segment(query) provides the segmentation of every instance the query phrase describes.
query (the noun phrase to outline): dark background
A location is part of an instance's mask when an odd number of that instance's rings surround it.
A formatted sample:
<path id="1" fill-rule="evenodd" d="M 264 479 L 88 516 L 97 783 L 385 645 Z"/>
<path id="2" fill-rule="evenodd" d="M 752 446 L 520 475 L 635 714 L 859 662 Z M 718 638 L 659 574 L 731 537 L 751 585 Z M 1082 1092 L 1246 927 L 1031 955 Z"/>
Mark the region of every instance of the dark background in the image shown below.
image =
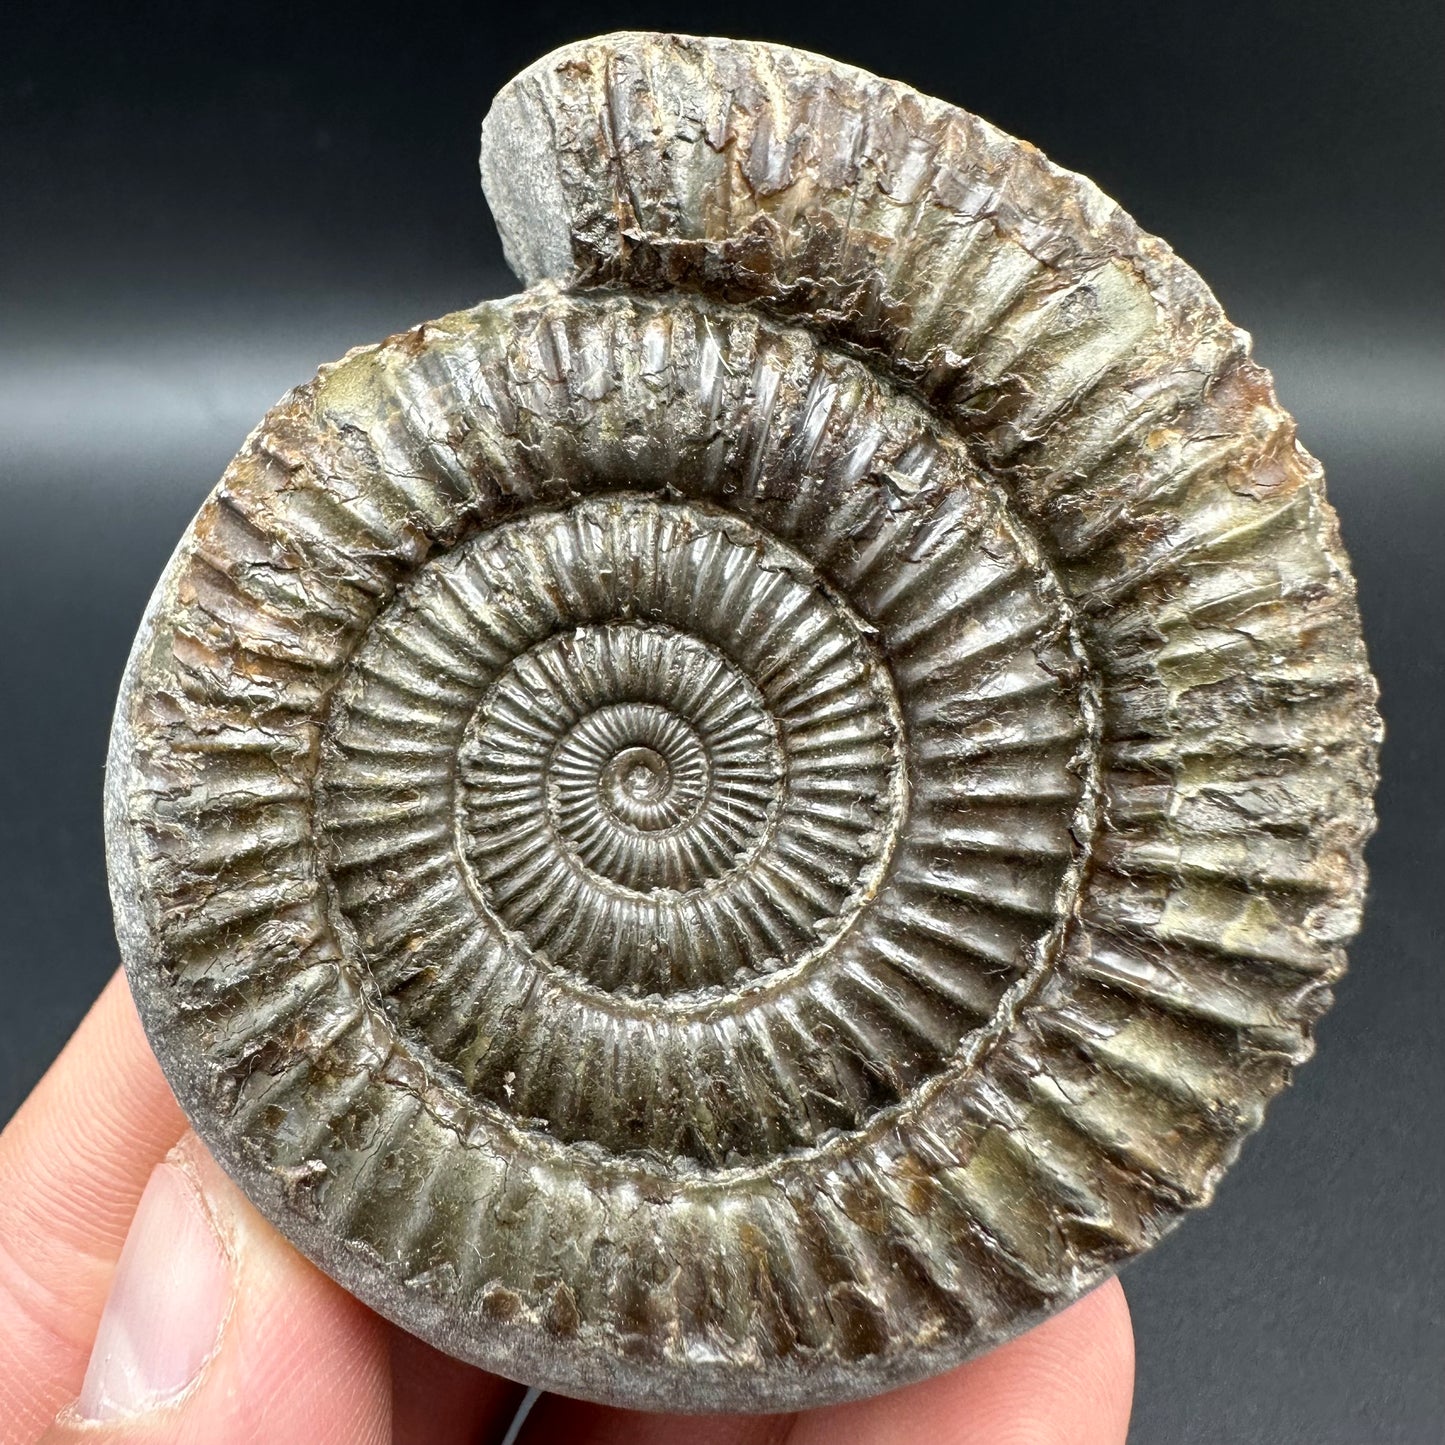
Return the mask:
<path id="1" fill-rule="evenodd" d="M 625 25 L 770 38 L 821 50 L 972 108 L 1093 178 L 1204 273 L 1256 346 L 1326 469 L 1352 555 L 1389 729 L 1367 924 L 1312 1062 L 1228 1179 L 1215 1206 L 1124 1275 L 1139 1334 L 1137 1445 L 1436 1445 L 1445 1439 L 1445 1057 L 1441 948 L 1445 799 L 1440 764 L 1445 580 L 1445 488 L 1441 464 L 1445 29 L 1438 0 L 967 4 L 590 3 L 352 5 L 12 4 L 0 16 L 0 1123 L 19 1104 L 116 962 L 103 879 L 101 773 L 109 712 L 125 653 L 149 589 L 186 522 L 262 411 L 321 362 L 425 318 L 513 289 L 476 181 L 477 124 L 495 90 L 524 64 L 563 41 Z"/>

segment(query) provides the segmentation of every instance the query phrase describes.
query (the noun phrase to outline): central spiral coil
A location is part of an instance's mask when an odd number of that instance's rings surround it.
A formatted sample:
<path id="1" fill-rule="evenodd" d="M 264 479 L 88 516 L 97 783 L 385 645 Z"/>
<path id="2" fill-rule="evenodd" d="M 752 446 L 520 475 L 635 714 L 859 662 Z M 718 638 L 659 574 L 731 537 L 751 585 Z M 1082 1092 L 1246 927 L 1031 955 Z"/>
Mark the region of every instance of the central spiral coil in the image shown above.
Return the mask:
<path id="1" fill-rule="evenodd" d="M 784 776 L 775 725 L 761 697 L 716 650 L 669 629 L 621 624 L 586 629 L 548 642 L 510 668 L 481 705 L 462 749 L 464 850 L 485 893 L 510 917 L 511 909 L 495 902 L 508 877 L 545 856 L 547 872 L 539 891 L 572 898 L 587 894 L 641 903 L 652 893 L 692 894 L 728 876 L 769 832 Z"/>
<path id="2" fill-rule="evenodd" d="M 564 586 L 568 538 L 587 537 L 601 549 L 600 571 L 623 578 L 611 604 L 627 615 L 609 619 L 601 607 L 589 624 L 539 643 L 507 666 L 479 704 L 460 749 L 459 844 L 484 907 L 540 957 L 615 991 L 660 994 L 732 981 L 785 966 L 840 926 L 877 875 L 901 815 L 900 724 L 890 681 L 842 603 L 819 590 L 804 560 L 743 526 L 685 508 L 627 499 L 588 503 L 521 522 L 487 546 L 516 547 L 538 560 L 525 585 L 552 591 Z M 503 603 L 515 631 L 531 601 L 515 591 Z"/>
<path id="3" fill-rule="evenodd" d="M 568 835 L 579 858 L 589 867 L 629 887 L 687 889 L 711 866 L 727 866 L 743 843 L 741 810 L 735 809 L 707 830 L 690 829 L 710 791 L 711 770 L 706 744 L 682 717 L 659 705 L 619 702 L 582 720 L 557 749 L 554 762 L 556 828 Z M 729 792 L 740 791 L 745 779 L 730 779 Z M 681 846 L 678 839 L 689 834 L 690 847 Z M 715 864 L 718 849 L 725 849 L 721 865 Z"/>

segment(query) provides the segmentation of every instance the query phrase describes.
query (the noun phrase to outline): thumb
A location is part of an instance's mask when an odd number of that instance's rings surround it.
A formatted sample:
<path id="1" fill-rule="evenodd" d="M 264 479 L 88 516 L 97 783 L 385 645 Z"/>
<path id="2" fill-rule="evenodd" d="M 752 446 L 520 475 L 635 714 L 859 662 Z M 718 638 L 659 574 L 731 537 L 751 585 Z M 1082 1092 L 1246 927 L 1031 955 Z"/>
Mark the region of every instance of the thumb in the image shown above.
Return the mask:
<path id="1" fill-rule="evenodd" d="M 385 1330 L 379 1320 L 303 1259 L 258 1215 L 190 1133 L 151 1174 L 119 1258 L 79 1398 L 59 1414 L 40 1445 L 283 1445 L 382 1445 L 390 1439 L 390 1385 Z"/>

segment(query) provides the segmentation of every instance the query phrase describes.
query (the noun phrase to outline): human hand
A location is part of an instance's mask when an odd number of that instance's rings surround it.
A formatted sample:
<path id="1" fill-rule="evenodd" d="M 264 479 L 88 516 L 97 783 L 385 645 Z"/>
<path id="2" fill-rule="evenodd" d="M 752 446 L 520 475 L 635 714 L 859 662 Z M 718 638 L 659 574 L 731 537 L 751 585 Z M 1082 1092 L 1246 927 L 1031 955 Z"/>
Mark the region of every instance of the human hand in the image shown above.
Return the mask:
<path id="1" fill-rule="evenodd" d="M 449 1359 L 388 1324 L 311 1266 L 251 1207 L 190 1133 L 146 1042 L 123 978 L 116 976 L 0 1139 L 0 1445 L 465 1445 L 502 1440 L 523 1393 L 521 1387 Z M 1132 1395 L 1133 1348 L 1127 1308 L 1118 1281 L 1111 1281 L 1026 1335 L 951 1373 L 868 1401 L 788 1416 L 650 1416 L 544 1395 L 529 1417 L 518 1444 L 758 1445 L 1123 1445 Z"/>

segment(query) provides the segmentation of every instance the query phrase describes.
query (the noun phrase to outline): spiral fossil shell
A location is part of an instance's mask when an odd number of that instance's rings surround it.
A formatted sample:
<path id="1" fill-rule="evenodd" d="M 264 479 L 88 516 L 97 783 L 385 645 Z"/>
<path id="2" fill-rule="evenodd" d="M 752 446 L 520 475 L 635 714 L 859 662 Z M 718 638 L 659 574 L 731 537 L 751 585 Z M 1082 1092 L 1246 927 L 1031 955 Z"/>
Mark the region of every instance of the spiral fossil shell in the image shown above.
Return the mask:
<path id="1" fill-rule="evenodd" d="M 525 294 L 445 317 L 330 365 L 269 412 L 202 509 L 157 588 L 124 681 L 108 773 L 107 818 L 117 927 L 135 996 L 176 1092 L 216 1154 L 298 1245 L 365 1300 L 452 1353 L 545 1387 L 641 1407 L 777 1409 L 868 1393 L 947 1367 L 1067 1303 L 1200 1204 L 1300 1059 L 1358 921 L 1379 727 L 1347 568 L 1317 467 L 1204 284 L 1087 182 L 958 109 L 813 55 L 742 42 L 626 34 L 565 48 L 511 82 L 483 127 L 483 181 Z"/>

